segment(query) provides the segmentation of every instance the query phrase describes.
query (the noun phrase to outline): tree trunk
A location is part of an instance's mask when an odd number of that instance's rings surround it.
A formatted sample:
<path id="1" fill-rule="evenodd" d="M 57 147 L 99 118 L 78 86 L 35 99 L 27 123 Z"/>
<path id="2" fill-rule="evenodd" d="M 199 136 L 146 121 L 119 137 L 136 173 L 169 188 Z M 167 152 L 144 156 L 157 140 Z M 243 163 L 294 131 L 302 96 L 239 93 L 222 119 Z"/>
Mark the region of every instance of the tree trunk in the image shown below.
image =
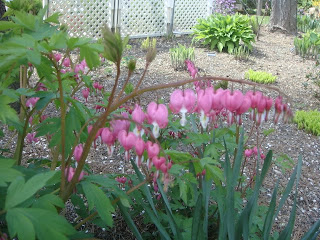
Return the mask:
<path id="1" fill-rule="evenodd" d="M 262 14 L 262 10 L 263 0 L 257 0 L 257 16 L 261 16 Z"/>
<path id="2" fill-rule="evenodd" d="M 8 17 L 3 17 L 5 18 L 1 17 L 5 14 L 6 10 L 5 6 L 4 1 L 0 0 L 0 20 L 3 20 L 8 21 Z"/>
<path id="3" fill-rule="evenodd" d="M 272 0 L 272 8 L 270 20 L 270 24 L 271 30 L 281 29 L 288 33 L 292 34 L 296 34 L 297 30 L 297 0 Z"/>

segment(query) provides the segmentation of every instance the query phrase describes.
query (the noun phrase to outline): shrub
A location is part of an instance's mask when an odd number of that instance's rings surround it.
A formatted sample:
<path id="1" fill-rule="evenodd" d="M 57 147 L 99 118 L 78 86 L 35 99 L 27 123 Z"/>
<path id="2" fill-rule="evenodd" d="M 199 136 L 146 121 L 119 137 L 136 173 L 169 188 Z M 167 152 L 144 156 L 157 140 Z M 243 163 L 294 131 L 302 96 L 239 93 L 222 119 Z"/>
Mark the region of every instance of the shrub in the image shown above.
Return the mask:
<path id="1" fill-rule="evenodd" d="M 249 69 L 245 74 L 245 78 L 254 82 L 267 84 L 272 83 L 274 83 L 276 79 L 276 76 L 274 76 L 270 73 L 269 73 L 262 71 L 255 71 L 251 69 Z"/>
<path id="2" fill-rule="evenodd" d="M 199 22 L 194 28 L 194 32 L 193 34 L 196 41 L 201 41 L 202 44 L 209 47 L 211 50 L 216 48 L 220 51 L 227 50 L 231 54 L 234 48 L 238 47 L 242 43 L 251 50 L 252 48 L 251 42 L 254 42 L 254 34 L 251 28 L 248 17 L 237 14 L 231 16 L 229 15 L 225 16 L 220 14 L 215 14 L 217 15 L 212 15 L 206 19 L 199 19 L 198 22 Z"/>
<path id="3" fill-rule="evenodd" d="M 295 50 L 296 54 L 297 54 L 304 58 L 316 58 L 316 60 L 319 56 L 320 50 L 320 34 L 314 31 L 313 31 L 303 34 L 301 38 L 297 37 L 295 37 L 294 42 Z"/>
<path id="4" fill-rule="evenodd" d="M 195 57 L 194 50 L 195 49 L 191 47 L 189 48 L 185 47 L 184 45 L 178 44 L 178 47 L 174 48 L 172 48 L 168 51 L 170 52 L 171 63 L 174 69 L 177 70 L 186 69 L 186 66 L 185 61 L 188 60 L 194 61 Z"/>
<path id="5" fill-rule="evenodd" d="M 302 111 L 297 111 L 295 114 L 294 121 L 298 126 L 299 129 L 304 129 L 308 132 L 312 133 L 314 135 L 319 136 L 320 134 L 320 112 L 316 110 L 312 111 L 304 111 L 300 110 Z"/>

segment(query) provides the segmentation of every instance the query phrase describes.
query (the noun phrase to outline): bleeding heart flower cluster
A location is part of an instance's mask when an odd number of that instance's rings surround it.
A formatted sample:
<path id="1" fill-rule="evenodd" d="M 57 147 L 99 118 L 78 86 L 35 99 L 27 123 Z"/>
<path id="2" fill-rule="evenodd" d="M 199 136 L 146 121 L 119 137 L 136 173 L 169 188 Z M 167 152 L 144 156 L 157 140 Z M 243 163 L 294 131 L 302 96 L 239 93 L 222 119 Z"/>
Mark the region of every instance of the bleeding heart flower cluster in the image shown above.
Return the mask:
<path id="1" fill-rule="evenodd" d="M 241 117 L 244 113 L 249 112 L 249 116 L 258 126 L 263 122 L 268 120 L 270 111 L 274 103 L 275 110 L 274 121 L 276 124 L 282 114 L 284 122 L 286 122 L 292 117 L 292 113 L 288 105 L 282 102 L 282 97 L 277 97 L 274 102 L 272 98 L 263 95 L 263 93 L 258 91 L 249 91 L 244 94 L 238 90 L 232 91 L 228 89 L 225 90 L 220 88 L 216 90 L 211 86 L 204 89 L 198 88 L 195 93 L 193 90 L 189 89 L 182 90 L 178 89 L 171 94 L 169 107 L 174 114 L 181 113 L 181 118 L 180 122 L 183 127 L 186 123 L 186 118 L 185 114 L 196 112 L 200 114 L 200 120 L 203 130 L 207 128 L 209 122 L 216 123 L 219 116 L 223 113 L 227 118 L 227 123 L 230 125 L 234 123 L 238 124 L 242 124 L 242 119 Z"/>
<path id="2" fill-rule="evenodd" d="M 257 158 L 258 154 L 258 150 L 256 146 L 254 148 L 250 149 L 246 149 L 244 153 L 245 157 L 249 158 L 252 157 Z M 266 156 L 262 153 L 262 149 L 259 149 L 260 159 L 263 160 L 264 160 Z"/>
<path id="3" fill-rule="evenodd" d="M 168 176 L 168 172 L 172 165 L 171 161 L 167 161 L 165 157 L 160 156 L 160 146 L 155 142 L 148 140 L 143 140 L 148 138 L 148 136 L 144 137 L 145 132 L 142 126 L 145 122 L 153 125 L 152 135 L 151 139 L 159 137 L 159 130 L 166 127 L 168 123 L 168 112 L 167 107 L 163 104 L 158 104 L 152 101 L 147 108 L 146 114 L 137 103 L 130 116 L 127 112 L 123 112 L 120 116 L 113 116 L 116 118 L 110 122 L 110 127 L 100 128 L 95 136 L 94 145 L 95 148 L 99 142 L 107 146 L 107 151 L 109 156 L 112 156 L 116 142 L 117 141 L 125 149 L 125 160 L 130 160 L 130 151 L 134 150 L 136 157 L 136 162 L 137 166 L 141 166 L 144 161 L 144 153 L 146 152 L 148 158 L 146 161 L 146 165 L 149 170 L 154 166 L 156 169 L 155 179 L 159 178 L 159 172 L 163 173 L 165 177 Z M 80 160 L 83 150 L 82 143 L 75 147 L 74 158 L 77 162 Z M 130 120 L 136 123 L 133 132 L 129 131 L 130 125 Z M 92 125 L 88 125 L 88 132 L 90 133 L 92 129 Z"/>

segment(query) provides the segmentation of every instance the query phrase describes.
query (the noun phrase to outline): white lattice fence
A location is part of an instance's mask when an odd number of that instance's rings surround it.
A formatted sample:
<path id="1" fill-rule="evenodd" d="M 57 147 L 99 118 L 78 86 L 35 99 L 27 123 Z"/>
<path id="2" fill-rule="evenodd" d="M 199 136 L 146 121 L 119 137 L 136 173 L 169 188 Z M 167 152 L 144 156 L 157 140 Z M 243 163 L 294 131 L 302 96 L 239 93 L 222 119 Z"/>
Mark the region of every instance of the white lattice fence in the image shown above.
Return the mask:
<path id="1" fill-rule="evenodd" d="M 131 37 L 158 36 L 166 34 L 166 29 L 164 5 L 164 1 L 156 0 L 122 0 L 121 9 L 121 22 L 120 20 L 121 33 L 124 35 L 130 35 Z"/>
<path id="2" fill-rule="evenodd" d="M 175 0 L 174 20 L 173 31 L 176 32 L 184 33 L 188 33 L 192 32 L 192 27 L 197 24 L 197 19 L 207 17 L 209 11 L 208 0 Z"/>
<path id="3" fill-rule="evenodd" d="M 55 12 L 59 12 L 63 14 L 60 18 L 60 21 L 68 26 L 70 36 L 77 36 L 97 38 L 100 36 L 100 32 L 103 25 L 111 23 L 111 13 L 109 0 L 72 0 L 74 1 L 66 0 L 50 0 L 48 4 L 49 6 L 49 15 Z"/>
<path id="4" fill-rule="evenodd" d="M 100 32 L 103 25 L 106 24 L 110 27 L 116 27 L 120 29 L 122 35 L 129 35 L 133 37 L 160 36 L 166 34 L 168 25 L 171 19 L 171 11 L 173 4 L 173 0 L 72 0 L 47 0 L 49 7 L 48 15 L 58 12 L 62 13 L 60 19 L 61 23 L 67 24 L 69 28 L 69 34 L 72 36 L 78 36 L 91 37 L 96 39 L 100 37 Z M 183 33 L 190 33 L 198 18 L 205 18 L 208 14 L 209 4 L 212 0 L 175 0 L 174 26 L 173 31 Z"/>

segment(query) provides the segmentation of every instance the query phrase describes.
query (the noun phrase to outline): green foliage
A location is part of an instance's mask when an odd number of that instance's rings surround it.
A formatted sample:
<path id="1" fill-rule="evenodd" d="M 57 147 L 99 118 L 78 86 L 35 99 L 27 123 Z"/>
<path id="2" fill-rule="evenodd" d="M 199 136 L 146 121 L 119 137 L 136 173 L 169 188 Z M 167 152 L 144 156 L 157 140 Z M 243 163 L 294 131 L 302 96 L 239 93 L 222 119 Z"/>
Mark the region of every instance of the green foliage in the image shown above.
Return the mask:
<path id="1" fill-rule="evenodd" d="M 157 42 L 156 38 L 149 39 L 151 38 L 147 37 L 146 39 L 142 41 L 141 45 L 141 49 L 144 51 L 148 51 L 149 48 L 155 48 L 156 46 L 156 40 Z"/>
<path id="2" fill-rule="evenodd" d="M 17 11 L 21 11 L 35 15 L 37 15 L 42 8 L 43 8 L 41 0 L 13 0 L 9 1 L 6 1 L 5 3 L 8 8 L 8 10 L 5 15 L 5 16 L 9 16 L 14 15 Z"/>
<path id="3" fill-rule="evenodd" d="M 240 43 L 244 44 L 244 45 L 250 49 L 252 49 L 252 42 L 254 42 L 254 35 L 248 17 L 237 14 L 230 16 L 221 15 L 217 14 L 218 15 L 212 15 L 206 19 L 199 19 L 197 24 L 194 28 L 194 32 L 193 34 L 196 41 L 201 41 L 202 44 L 209 47 L 211 50 L 217 48 L 220 52 L 224 50 L 231 54 L 233 51 L 233 49 L 239 47 Z"/>
<path id="4" fill-rule="evenodd" d="M 232 53 L 234 56 L 236 60 L 247 60 L 249 59 L 250 51 L 247 47 L 240 45 L 239 47 L 235 48 L 234 49 Z"/>
<path id="5" fill-rule="evenodd" d="M 304 15 L 298 14 L 297 17 L 297 25 L 298 31 L 304 32 L 305 33 L 309 31 L 316 30 L 318 33 L 320 29 L 320 20 L 312 16 L 308 15 Z"/>
<path id="6" fill-rule="evenodd" d="M 297 54 L 304 58 L 315 58 L 317 59 L 320 52 L 320 34 L 314 31 L 312 31 L 304 34 L 303 34 L 301 38 L 297 37 L 295 37 L 294 42 L 295 50 L 296 54 Z"/>
<path id="7" fill-rule="evenodd" d="M 274 76 L 270 73 L 269 73 L 262 71 L 255 71 L 251 69 L 249 69 L 245 74 L 245 78 L 254 82 L 266 84 L 274 83 L 276 79 L 276 76 Z"/>
<path id="8" fill-rule="evenodd" d="M 320 112 L 316 110 L 312 111 L 306 111 L 300 110 L 302 111 L 297 111 L 295 114 L 294 120 L 293 121 L 297 124 L 299 129 L 303 129 L 313 134 L 314 135 L 319 136 L 320 134 Z"/>
<path id="9" fill-rule="evenodd" d="M 178 47 L 174 48 L 172 48 L 168 51 L 170 52 L 171 63 L 174 69 L 177 70 L 186 69 L 185 59 L 186 60 L 191 60 L 193 63 L 195 59 L 194 48 L 190 47 L 191 48 L 187 48 L 186 46 L 179 44 L 178 43 Z"/>

